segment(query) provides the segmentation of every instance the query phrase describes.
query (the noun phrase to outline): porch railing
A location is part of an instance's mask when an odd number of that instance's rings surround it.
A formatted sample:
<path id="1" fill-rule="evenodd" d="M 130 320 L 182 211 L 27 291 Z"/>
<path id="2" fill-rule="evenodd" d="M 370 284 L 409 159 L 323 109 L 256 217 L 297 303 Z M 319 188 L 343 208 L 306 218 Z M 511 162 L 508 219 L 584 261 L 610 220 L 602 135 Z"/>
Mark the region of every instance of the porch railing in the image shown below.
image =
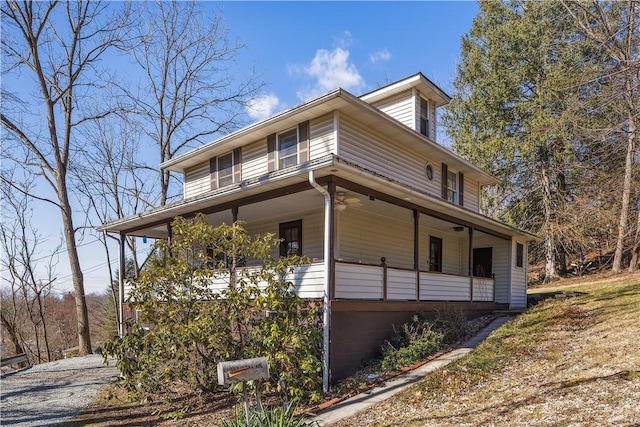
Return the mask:
<path id="1" fill-rule="evenodd" d="M 495 301 L 495 279 L 489 278 L 473 277 L 473 292 L 471 292 L 470 277 L 449 274 L 388 267 L 381 265 L 335 261 L 335 299 L 368 300 L 409 301 L 470 301 L 473 294 L 473 301 Z M 301 265 L 285 279 L 292 282 L 296 293 L 302 298 L 322 298 L 324 293 L 324 262 Z M 214 291 L 220 291 L 229 287 L 229 276 L 211 279 L 211 286 Z M 125 302 L 130 289 L 128 282 L 125 286 Z M 258 267 L 246 267 L 250 270 Z"/>

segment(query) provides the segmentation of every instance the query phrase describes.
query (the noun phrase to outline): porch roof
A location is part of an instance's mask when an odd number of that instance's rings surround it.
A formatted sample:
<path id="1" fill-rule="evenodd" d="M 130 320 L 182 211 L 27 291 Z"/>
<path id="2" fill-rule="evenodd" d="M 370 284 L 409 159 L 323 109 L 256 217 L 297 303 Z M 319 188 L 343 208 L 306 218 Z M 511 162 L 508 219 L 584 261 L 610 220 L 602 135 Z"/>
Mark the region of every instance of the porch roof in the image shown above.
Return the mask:
<path id="1" fill-rule="evenodd" d="M 236 206 L 247 207 L 258 202 L 276 199 L 282 200 L 284 196 L 303 192 L 312 188 L 308 181 L 309 171 L 313 171 L 316 180 L 323 185 L 332 180 L 339 186 L 409 209 L 415 209 L 461 226 L 470 227 L 504 238 L 518 236 L 530 241 L 539 239 L 536 236 L 462 207 L 453 204 L 413 187 L 397 182 L 333 155 L 329 155 L 324 158 L 309 162 L 216 190 L 212 191 L 138 214 L 103 224 L 98 229 L 102 231 L 160 238 L 166 237 L 166 224 L 176 216 L 191 216 L 198 212 L 209 214 L 229 210 Z M 286 205 L 280 206 L 283 212 L 294 206 L 300 207 L 301 203 L 314 203 L 311 198 L 294 197 L 287 201 L 291 206 Z M 310 192 L 317 197 L 317 205 L 308 208 L 322 207 L 321 195 Z M 243 209 L 245 213 L 251 207 Z"/>

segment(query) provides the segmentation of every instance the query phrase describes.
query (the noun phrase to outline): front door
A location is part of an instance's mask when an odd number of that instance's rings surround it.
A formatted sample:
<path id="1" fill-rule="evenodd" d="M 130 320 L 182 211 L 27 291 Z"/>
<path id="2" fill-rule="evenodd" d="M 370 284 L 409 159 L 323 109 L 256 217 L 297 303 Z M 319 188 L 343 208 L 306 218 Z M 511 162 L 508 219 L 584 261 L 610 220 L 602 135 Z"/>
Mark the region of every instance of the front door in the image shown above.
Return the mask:
<path id="1" fill-rule="evenodd" d="M 492 247 L 486 248 L 473 248 L 473 265 L 474 267 L 473 272 L 474 276 L 479 277 L 492 277 Z"/>

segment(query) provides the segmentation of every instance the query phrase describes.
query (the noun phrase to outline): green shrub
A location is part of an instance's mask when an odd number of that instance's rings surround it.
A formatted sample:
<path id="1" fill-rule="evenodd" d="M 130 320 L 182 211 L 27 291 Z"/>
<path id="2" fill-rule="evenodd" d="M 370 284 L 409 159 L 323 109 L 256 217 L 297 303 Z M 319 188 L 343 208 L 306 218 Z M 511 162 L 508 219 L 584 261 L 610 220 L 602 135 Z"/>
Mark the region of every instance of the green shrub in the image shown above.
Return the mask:
<path id="1" fill-rule="evenodd" d="M 413 316 L 411 321 L 402 325 L 399 329 L 394 326 L 394 336 L 383 345 L 381 349 L 382 356 L 381 365 L 384 370 L 394 370 L 417 362 L 435 353 L 439 350 L 465 337 L 467 333 L 466 319 L 462 310 L 439 314 L 431 320 L 421 313 Z"/>
<path id="2" fill-rule="evenodd" d="M 273 235 L 248 236 L 240 224 L 211 226 L 202 214 L 191 220 L 176 218 L 172 224 L 175 237 L 169 243 L 162 241 L 155 243 L 158 254 L 131 284 L 130 301 L 139 312 L 139 322 L 129 320 L 130 334 L 104 345 L 104 355 L 117 357 L 116 365 L 122 373 L 119 383 L 137 398 L 151 398 L 153 394 L 172 390 L 177 386 L 190 388 L 194 391 L 212 391 L 217 389 L 217 362 L 267 356 L 271 378 L 263 383 L 266 391 L 279 391 L 281 381 L 286 381 L 290 400 L 319 400 L 321 385 L 321 331 L 318 327 L 318 306 L 298 297 L 284 278 L 305 260 L 299 257 L 271 259 L 268 253 L 279 244 Z M 261 260 L 263 268 L 239 269 L 224 259 L 246 259 Z M 229 279 L 229 286 L 218 294 L 210 285 L 211 279 Z M 265 317 L 265 310 L 275 311 L 275 316 Z M 142 325 L 150 325 L 147 331 Z"/>

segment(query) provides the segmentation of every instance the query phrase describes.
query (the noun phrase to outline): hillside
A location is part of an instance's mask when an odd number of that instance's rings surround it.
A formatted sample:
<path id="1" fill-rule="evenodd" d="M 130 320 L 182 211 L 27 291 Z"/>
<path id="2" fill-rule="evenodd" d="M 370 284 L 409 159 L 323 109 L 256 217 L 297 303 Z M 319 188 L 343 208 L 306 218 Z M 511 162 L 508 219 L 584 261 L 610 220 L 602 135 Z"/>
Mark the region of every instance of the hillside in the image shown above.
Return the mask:
<path id="1" fill-rule="evenodd" d="M 340 421 L 336 426 L 405 426 L 492 425 L 498 426 L 575 425 L 640 425 L 640 302 L 640 274 L 619 276 L 596 278 L 592 276 L 560 282 L 552 287 L 540 287 L 529 291 L 535 295 L 561 293 L 562 298 L 553 297 L 542 302 L 495 332 L 470 355 L 450 365 L 396 396 L 352 418 Z"/>

